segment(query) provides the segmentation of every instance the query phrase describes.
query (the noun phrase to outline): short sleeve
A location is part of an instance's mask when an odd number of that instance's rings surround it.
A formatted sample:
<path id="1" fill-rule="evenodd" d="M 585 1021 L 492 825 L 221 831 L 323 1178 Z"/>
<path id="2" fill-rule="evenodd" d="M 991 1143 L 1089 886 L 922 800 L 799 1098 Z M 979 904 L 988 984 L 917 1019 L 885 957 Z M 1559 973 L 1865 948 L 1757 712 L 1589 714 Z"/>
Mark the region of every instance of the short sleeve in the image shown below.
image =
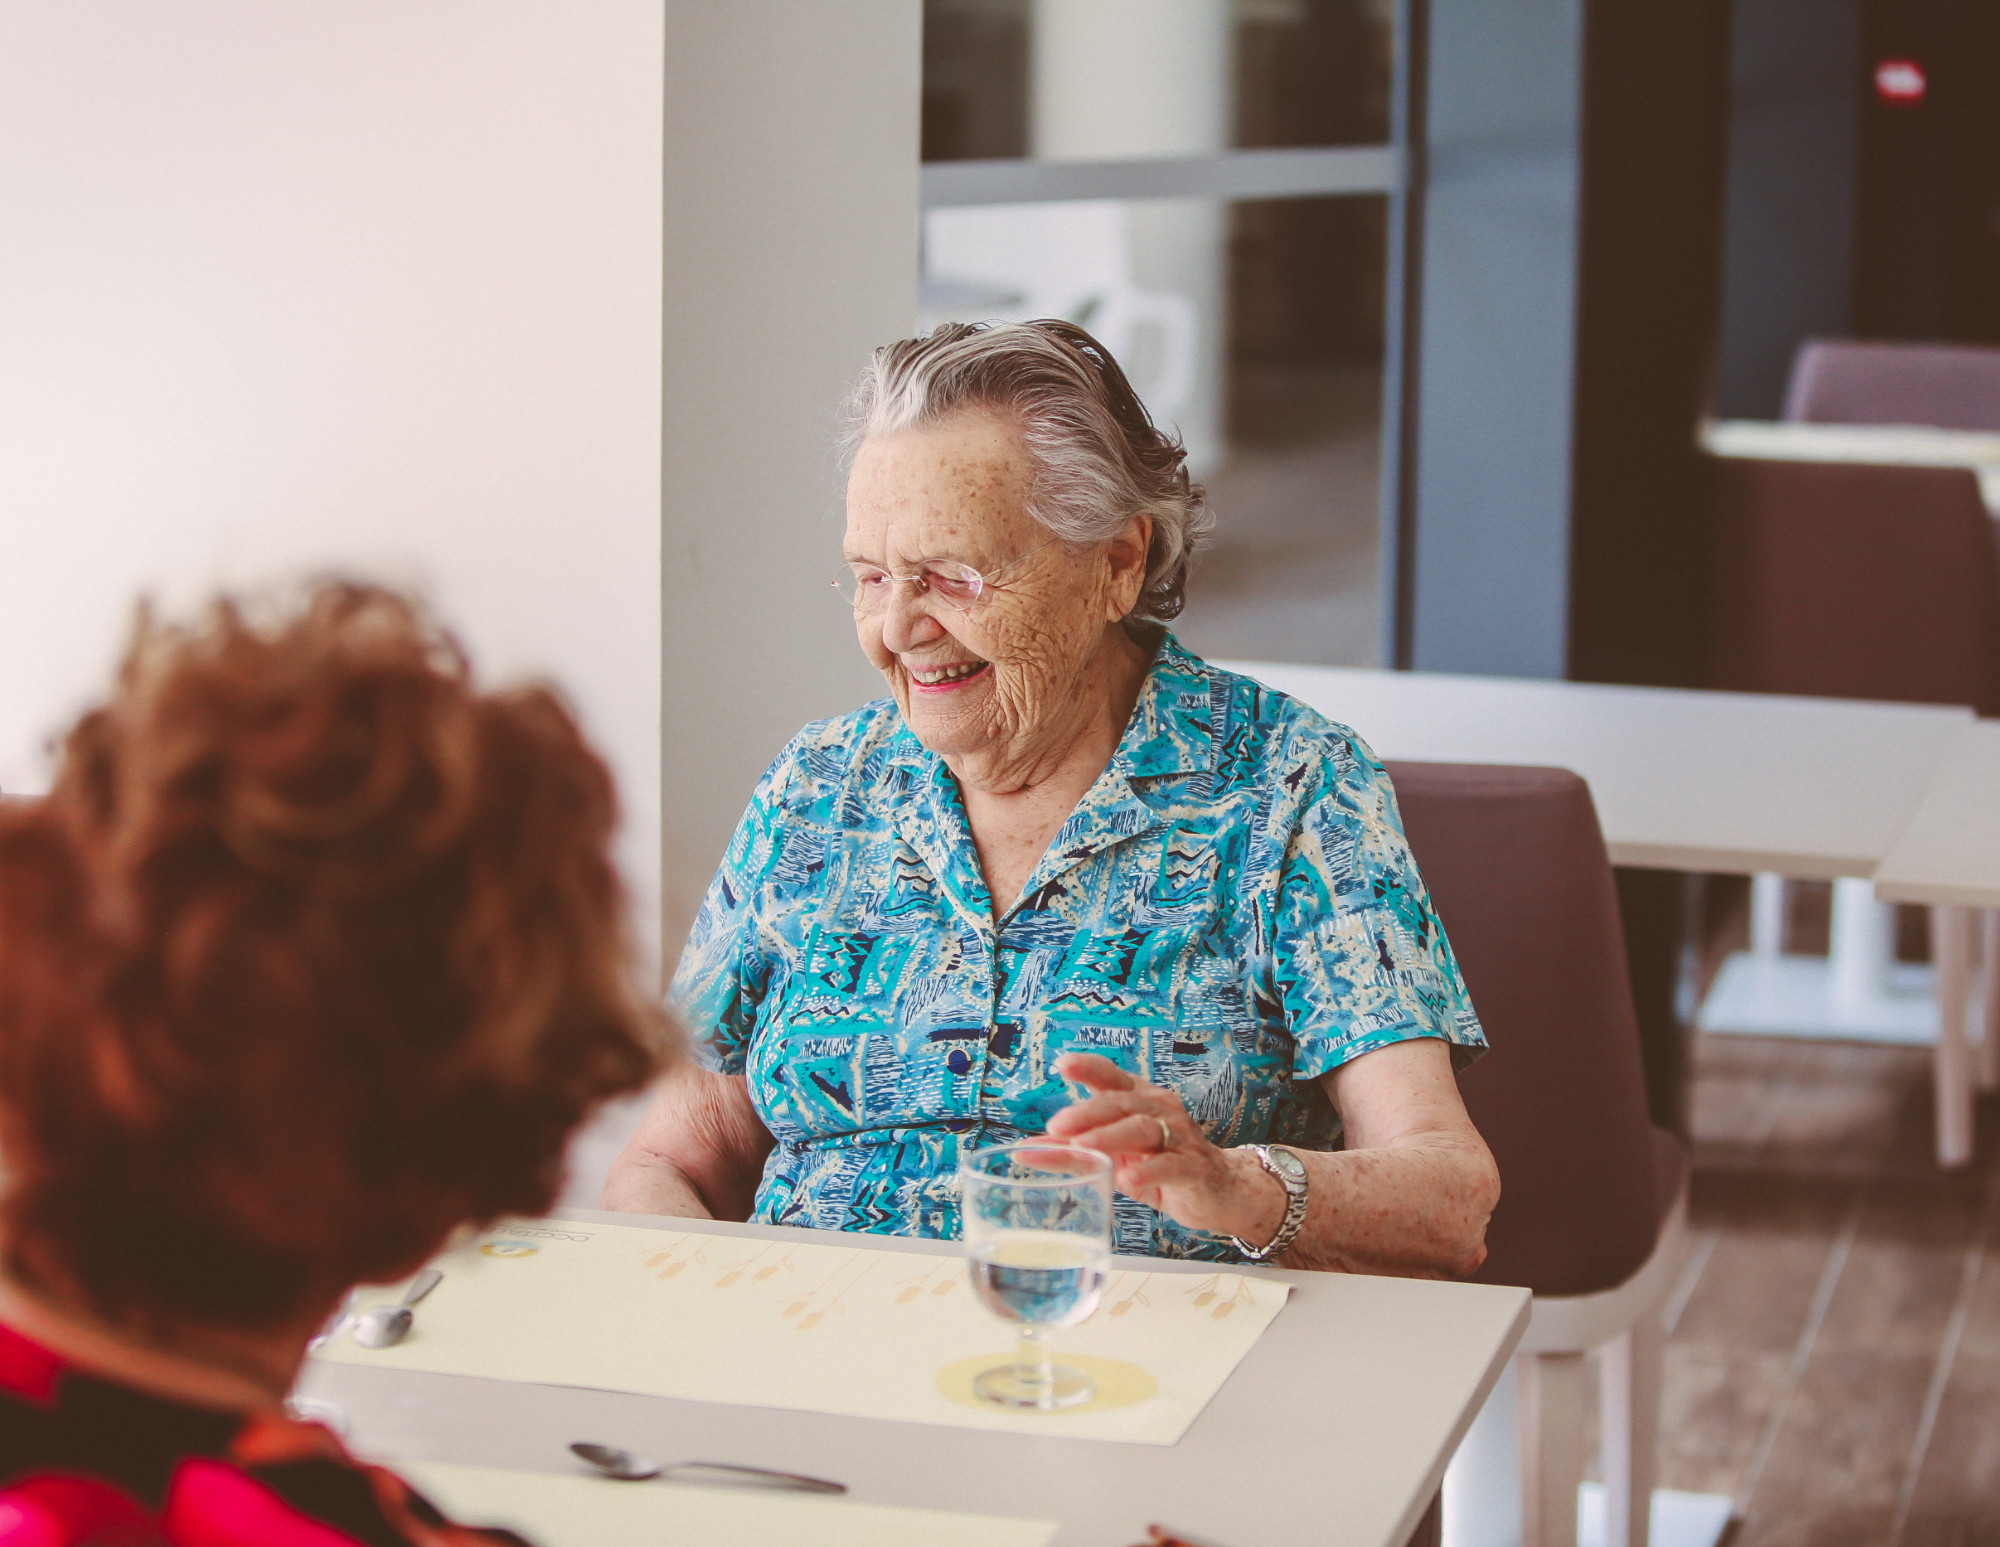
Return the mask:
<path id="1" fill-rule="evenodd" d="M 1454 955 L 1410 853 L 1388 775 L 1363 741 L 1334 727 L 1317 735 L 1297 738 L 1284 759 L 1301 791 L 1282 863 L 1273 932 L 1275 975 L 1295 1049 L 1293 1078 L 1309 1081 L 1382 1046 L 1417 1038 L 1438 1038 L 1451 1045 L 1454 1067 L 1467 1065 L 1487 1045 Z"/>
<path id="2" fill-rule="evenodd" d="M 765 943 L 764 914 L 770 900 L 771 870 L 779 855 L 785 796 L 801 755 L 797 739 L 781 753 L 757 784 L 690 932 L 668 994 L 669 1007 L 689 1030 L 704 1064 L 727 1075 L 743 1073 L 759 1009 L 770 981 L 772 960 Z"/>

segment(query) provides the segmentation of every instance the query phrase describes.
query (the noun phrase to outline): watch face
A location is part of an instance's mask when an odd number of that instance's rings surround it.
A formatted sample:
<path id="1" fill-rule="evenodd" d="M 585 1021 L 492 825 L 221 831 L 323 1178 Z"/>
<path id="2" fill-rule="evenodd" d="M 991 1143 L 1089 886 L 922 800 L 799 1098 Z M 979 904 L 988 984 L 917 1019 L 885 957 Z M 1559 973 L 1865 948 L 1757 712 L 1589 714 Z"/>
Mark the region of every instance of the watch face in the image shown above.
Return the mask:
<path id="1" fill-rule="evenodd" d="M 1304 1183 L 1307 1179 L 1306 1169 L 1297 1155 L 1285 1148 L 1273 1146 L 1268 1150 L 1273 1163 L 1284 1178 L 1293 1183 Z"/>

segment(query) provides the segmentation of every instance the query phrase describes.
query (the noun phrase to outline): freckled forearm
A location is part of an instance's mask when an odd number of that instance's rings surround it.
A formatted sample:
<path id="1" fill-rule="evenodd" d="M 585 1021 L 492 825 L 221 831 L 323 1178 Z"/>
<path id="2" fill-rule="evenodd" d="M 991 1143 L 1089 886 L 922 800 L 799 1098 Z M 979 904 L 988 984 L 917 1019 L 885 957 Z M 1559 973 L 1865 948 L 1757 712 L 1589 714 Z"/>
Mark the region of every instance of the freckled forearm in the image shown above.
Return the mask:
<path id="1" fill-rule="evenodd" d="M 1323 1154 L 1305 1154 L 1312 1197 L 1304 1229 L 1282 1260 L 1284 1267 L 1451 1279 L 1473 1271 L 1484 1258 L 1484 1231 L 1498 1195 L 1497 1178 L 1484 1148 L 1465 1145 L 1456 1135 L 1416 1136 L 1394 1146 Z"/>

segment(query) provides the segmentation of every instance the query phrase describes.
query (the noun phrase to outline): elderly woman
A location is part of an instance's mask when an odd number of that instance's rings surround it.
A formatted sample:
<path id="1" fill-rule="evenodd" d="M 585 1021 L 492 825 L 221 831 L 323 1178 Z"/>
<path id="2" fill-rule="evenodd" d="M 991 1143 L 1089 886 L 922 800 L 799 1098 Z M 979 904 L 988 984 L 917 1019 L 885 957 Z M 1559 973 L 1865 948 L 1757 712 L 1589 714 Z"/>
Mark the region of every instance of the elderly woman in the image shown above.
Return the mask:
<path id="1" fill-rule="evenodd" d="M 559 1188 L 566 1135 L 591 1107 L 650 1078 L 655 1017 L 633 991 L 619 885 L 606 853 L 615 815 L 609 775 L 550 692 L 475 693 L 455 645 L 391 593 L 334 584 L 296 613 L 257 626 L 226 605 L 192 630 L 142 627 L 114 699 L 74 728 L 51 794 L 0 806 L 0 1538 L 50 1547 L 312 1543 L 319 1547 L 518 1542 L 513 1533 L 457 1528 L 386 1470 L 356 1466 L 326 1429 L 289 1420 L 281 1407 L 313 1333 L 355 1281 L 392 1281 L 416 1269 L 461 1224 L 547 1208 Z"/>
<path id="2" fill-rule="evenodd" d="M 1115 362 L 1081 329 L 1048 322 L 943 329 L 880 349 L 858 387 L 841 591 L 892 697 L 801 732 L 760 782 L 684 951 L 673 998 L 709 1056 L 669 1075 L 606 1185 L 607 1207 L 864 1231 L 955 1235 L 959 1152 L 1043 1132 L 1106 1152 L 1115 1163 L 1118 1251 L 1441 1277 L 1477 1267 L 1498 1178 L 1456 1092 L 1453 1065 L 1484 1045 L 1459 972 L 1412 862 L 1383 769 L 1357 737 L 1280 694 L 1202 663 L 1160 626 L 1179 611 L 1192 552 L 1208 521 L 1177 442 L 1155 428 Z"/>

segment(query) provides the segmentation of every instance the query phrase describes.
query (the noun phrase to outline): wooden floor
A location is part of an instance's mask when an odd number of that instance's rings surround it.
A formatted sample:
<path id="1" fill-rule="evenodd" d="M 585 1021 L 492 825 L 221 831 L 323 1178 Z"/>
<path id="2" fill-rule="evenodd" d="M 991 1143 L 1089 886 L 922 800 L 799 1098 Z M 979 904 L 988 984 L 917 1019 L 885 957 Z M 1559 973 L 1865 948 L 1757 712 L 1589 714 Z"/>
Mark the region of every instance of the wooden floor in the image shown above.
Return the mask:
<path id="1" fill-rule="evenodd" d="M 1670 1303 L 1661 1487 L 1732 1496 L 1738 1518 L 1731 1547 L 1789 1544 L 1937 1547 L 2000 1541 L 2000 1101 L 1981 1104 L 1978 1163 L 1968 1172 L 1945 1176 L 1932 1161 L 1928 1054 L 1917 1050 L 1705 1036 L 1697 1049 L 1691 1262 Z"/>

